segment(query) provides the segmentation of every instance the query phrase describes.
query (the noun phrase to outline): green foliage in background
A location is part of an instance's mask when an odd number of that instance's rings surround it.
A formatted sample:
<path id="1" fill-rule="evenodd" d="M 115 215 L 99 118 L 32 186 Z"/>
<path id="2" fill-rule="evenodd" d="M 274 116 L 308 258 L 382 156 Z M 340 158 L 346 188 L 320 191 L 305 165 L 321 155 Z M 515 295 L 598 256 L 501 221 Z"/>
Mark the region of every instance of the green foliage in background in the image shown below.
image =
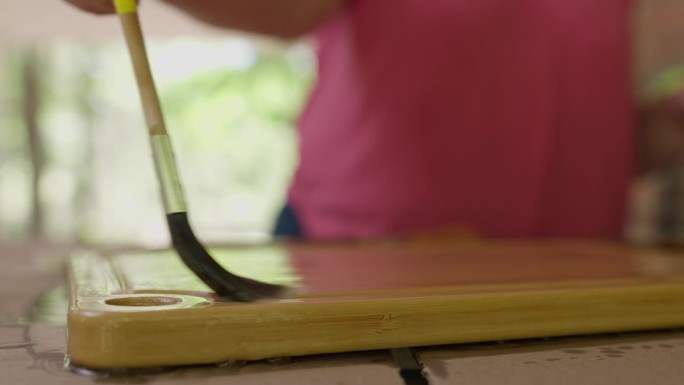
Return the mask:
<path id="1" fill-rule="evenodd" d="M 192 175 L 192 184 L 186 183 L 189 205 L 195 210 L 206 213 L 207 223 L 219 223 L 210 219 L 209 215 L 224 216 L 237 227 L 269 231 L 273 216 L 283 203 L 285 191 L 296 162 L 296 134 L 293 127 L 310 86 L 311 74 L 296 70 L 283 55 L 260 55 L 250 67 L 244 69 L 218 70 L 194 75 L 165 89 L 162 97 L 167 119 L 167 124 L 179 158 L 182 176 Z"/>
<path id="2" fill-rule="evenodd" d="M 22 91 L 15 77 L 22 54 L 18 49 L 15 59 L 0 63 L 0 82 L 4 83 L 0 119 L 3 126 L 0 147 L 0 205 L 6 209 L 0 217 L 0 234 L 18 236 L 29 231 L 29 224 L 38 220 L 45 224 L 45 237 L 99 243 L 141 243 L 163 246 L 168 239 L 143 116 L 128 55 L 120 42 L 89 44 L 64 42 L 39 48 L 41 70 L 40 121 L 44 145 L 41 151 L 46 166 L 39 180 L 39 197 L 26 196 L 31 184 L 29 161 L 32 150 L 27 147 L 20 105 Z M 219 241 L 232 233 L 269 231 L 274 217 L 284 202 L 285 193 L 297 161 L 295 123 L 312 83 L 315 62 L 306 46 L 283 47 L 266 51 L 247 40 L 234 38 L 211 40 L 181 38 L 148 42 L 148 48 L 167 123 L 177 157 L 192 221 L 201 237 Z M 37 199 L 44 211 L 38 219 L 32 212 L 30 201 Z"/>
<path id="3" fill-rule="evenodd" d="M 308 91 L 311 75 L 294 72 L 290 64 L 281 56 L 259 56 L 253 66 L 243 70 L 219 70 L 195 75 L 165 90 L 163 94 L 163 102 L 170 131 L 179 149 L 194 147 L 192 162 L 209 162 L 212 156 L 220 157 L 218 161 L 231 165 L 231 181 L 246 186 L 257 187 L 262 179 L 268 176 L 270 167 L 277 167 L 272 160 L 276 157 L 293 162 L 291 148 L 293 137 L 292 128 Z M 219 165 L 210 165 L 212 169 Z"/>

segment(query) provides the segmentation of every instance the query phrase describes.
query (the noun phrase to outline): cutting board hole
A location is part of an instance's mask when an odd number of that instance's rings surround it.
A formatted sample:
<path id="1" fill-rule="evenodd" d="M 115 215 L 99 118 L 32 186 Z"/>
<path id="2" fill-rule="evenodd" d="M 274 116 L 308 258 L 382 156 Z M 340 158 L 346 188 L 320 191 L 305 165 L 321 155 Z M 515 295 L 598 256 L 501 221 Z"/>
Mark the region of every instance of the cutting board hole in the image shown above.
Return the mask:
<path id="1" fill-rule="evenodd" d="M 155 306 L 161 306 L 174 305 L 183 302 L 181 298 L 170 297 L 164 296 L 139 296 L 135 297 L 124 297 L 108 299 L 104 302 L 109 305 L 135 307 L 142 306 L 146 307 Z"/>

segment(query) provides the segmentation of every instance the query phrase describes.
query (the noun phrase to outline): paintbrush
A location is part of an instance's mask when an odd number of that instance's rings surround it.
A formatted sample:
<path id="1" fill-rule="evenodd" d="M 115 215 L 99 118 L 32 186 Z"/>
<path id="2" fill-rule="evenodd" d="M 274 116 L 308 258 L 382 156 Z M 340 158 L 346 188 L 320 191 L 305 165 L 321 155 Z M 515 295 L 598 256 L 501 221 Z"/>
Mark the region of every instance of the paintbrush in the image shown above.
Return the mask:
<path id="1" fill-rule="evenodd" d="M 160 186 L 169 229 L 173 246 L 185 264 L 203 281 L 220 296 L 228 300 L 249 302 L 260 299 L 284 296 L 288 289 L 284 286 L 274 285 L 238 276 L 229 272 L 213 259 L 195 236 L 189 223 L 183 192 L 170 139 L 165 126 L 161 106 L 152 75 L 137 10 L 137 0 L 113 0 L 120 19 L 132 62 L 146 120 L 149 132 L 155 167 Z"/>

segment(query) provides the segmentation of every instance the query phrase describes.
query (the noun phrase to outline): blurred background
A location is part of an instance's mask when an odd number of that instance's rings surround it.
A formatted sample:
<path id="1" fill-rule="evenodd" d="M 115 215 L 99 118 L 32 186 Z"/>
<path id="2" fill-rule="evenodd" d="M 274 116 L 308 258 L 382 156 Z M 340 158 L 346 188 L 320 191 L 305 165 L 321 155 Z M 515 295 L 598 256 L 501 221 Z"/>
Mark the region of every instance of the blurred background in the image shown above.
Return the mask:
<path id="1" fill-rule="evenodd" d="M 19 2 L 1 1 L 0 6 L 0 236 L 7 238 L 47 238 L 51 240 L 104 243 L 165 244 L 168 239 L 143 118 L 129 59 L 116 17 L 98 17 L 82 13 L 57 0 L 32 0 Z M 276 211 L 283 205 L 285 191 L 296 163 L 296 137 L 293 125 L 312 82 L 316 61 L 307 42 L 279 42 L 207 28 L 155 1 L 147 1 L 140 13 L 148 41 L 148 48 L 187 195 L 190 215 L 201 238 L 221 240 L 232 234 L 250 235 L 269 232 Z"/>
<path id="2" fill-rule="evenodd" d="M 0 1 L 0 240 L 46 240 L 75 243 L 165 245 L 168 241 L 143 119 L 131 68 L 117 19 L 83 14 L 57 0 Z M 158 2 L 150 0 L 140 10 L 151 60 L 185 186 L 191 219 L 199 236 L 206 241 L 222 241 L 234 236 L 258 237 L 269 232 L 273 220 L 284 201 L 285 192 L 296 163 L 296 118 L 315 78 L 316 62 L 309 41 L 283 42 L 204 27 Z M 684 81 L 684 3 L 680 0 L 641 0 L 634 18 L 634 77 L 639 125 L 641 172 L 635 179 L 626 239 L 645 244 L 684 241 L 684 150 L 684 109 L 676 103 Z"/>

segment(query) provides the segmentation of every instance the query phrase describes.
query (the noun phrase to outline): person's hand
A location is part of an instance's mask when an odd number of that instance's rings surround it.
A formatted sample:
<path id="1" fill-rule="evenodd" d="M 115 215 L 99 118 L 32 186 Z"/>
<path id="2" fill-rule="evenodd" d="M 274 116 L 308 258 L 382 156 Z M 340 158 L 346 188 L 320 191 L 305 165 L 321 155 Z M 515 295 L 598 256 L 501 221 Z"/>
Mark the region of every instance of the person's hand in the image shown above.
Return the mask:
<path id="1" fill-rule="evenodd" d="M 85 11 L 96 14 L 103 15 L 115 13 L 115 9 L 112 0 L 64 0 L 67 2 Z"/>

